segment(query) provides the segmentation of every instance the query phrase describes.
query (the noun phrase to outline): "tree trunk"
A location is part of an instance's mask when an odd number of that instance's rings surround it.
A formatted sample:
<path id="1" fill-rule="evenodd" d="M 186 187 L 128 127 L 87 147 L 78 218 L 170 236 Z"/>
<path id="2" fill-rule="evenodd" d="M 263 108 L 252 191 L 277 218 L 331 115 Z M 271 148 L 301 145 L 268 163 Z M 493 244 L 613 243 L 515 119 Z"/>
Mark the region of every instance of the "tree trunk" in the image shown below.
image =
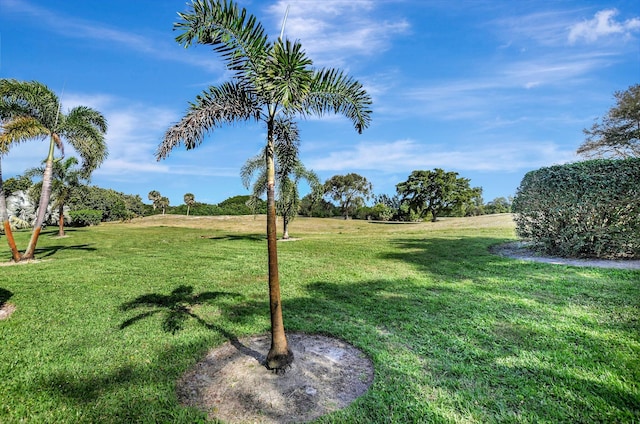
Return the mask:
<path id="1" fill-rule="evenodd" d="M 16 262 L 20 261 L 20 254 L 15 243 L 10 224 L 7 210 L 6 201 L 3 185 L 1 162 L 0 165 L 0 216 L 4 230 L 6 238 L 12 253 L 12 260 Z"/>
<path id="2" fill-rule="evenodd" d="M 267 232 L 269 279 L 269 291 L 271 326 L 271 346 L 266 359 L 266 365 L 268 369 L 282 370 L 293 362 L 293 354 L 288 346 L 283 323 L 277 255 L 276 217 L 275 198 L 275 175 L 273 129 L 273 119 L 267 122 L 268 129 L 266 155 L 267 179 Z"/>
<path id="3" fill-rule="evenodd" d="M 65 236 L 64 225 L 64 205 L 61 203 L 59 206 L 59 230 L 58 235 L 59 237 L 63 237 Z"/>
<path id="4" fill-rule="evenodd" d="M 34 258 L 35 250 L 50 200 L 52 187 L 53 161 L 53 156 L 55 145 L 54 137 L 58 137 L 54 133 L 51 137 L 49 154 L 46 160 L 41 193 L 36 219 L 33 230 L 27 249 L 20 259 L 23 260 L 29 260 Z"/>
<path id="5" fill-rule="evenodd" d="M 286 213 L 284 214 L 283 215 L 283 240 L 285 240 L 289 239 L 288 227 L 289 221 L 289 220 Z"/>

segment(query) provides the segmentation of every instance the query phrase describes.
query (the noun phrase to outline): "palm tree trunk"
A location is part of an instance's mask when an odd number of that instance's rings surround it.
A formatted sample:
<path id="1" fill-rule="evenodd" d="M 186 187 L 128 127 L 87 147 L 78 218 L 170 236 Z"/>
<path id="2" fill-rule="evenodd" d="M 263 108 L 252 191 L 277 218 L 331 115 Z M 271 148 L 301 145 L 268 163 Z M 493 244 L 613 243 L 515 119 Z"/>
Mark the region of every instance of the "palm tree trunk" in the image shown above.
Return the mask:
<path id="1" fill-rule="evenodd" d="M 288 227 L 289 221 L 288 217 L 286 213 L 284 213 L 283 216 L 283 240 L 288 240 L 289 238 Z"/>
<path id="2" fill-rule="evenodd" d="M 34 253 L 44 220 L 51 196 L 54 152 L 56 134 L 52 134 L 50 144 L 50 148 L 48 156 L 46 160 L 41 194 L 36 219 L 31 237 L 27 249 L 20 259 L 22 260 L 29 260 L 34 258 Z"/>
<path id="3" fill-rule="evenodd" d="M 266 153 L 267 181 L 267 230 L 268 252 L 269 284 L 269 291 L 271 326 L 271 347 L 267 355 L 266 364 L 267 368 L 279 370 L 284 369 L 293 362 L 293 354 L 289 348 L 284 329 L 282 313 L 277 254 L 276 216 L 275 199 L 275 175 L 273 129 L 273 120 L 268 120 L 268 137 Z"/>
<path id="4" fill-rule="evenodd" d="M 59 231 L 58 235 L 59 237 L 63 237 L 65 236 L 64 225 L 64 205 L 60 202 L 59 209 Z"/>
<path id="5" fill-rule="evenodd" d="M 12 260 L 16 262 L 20 261 L 20 254 L 15 243 L 10 224 L 8 215 L 5 195 L 3 187 L 2 170 L 0 161 L 0 216 L 2 220 L 5 235 L 10 248 L 12 253 Z"/>

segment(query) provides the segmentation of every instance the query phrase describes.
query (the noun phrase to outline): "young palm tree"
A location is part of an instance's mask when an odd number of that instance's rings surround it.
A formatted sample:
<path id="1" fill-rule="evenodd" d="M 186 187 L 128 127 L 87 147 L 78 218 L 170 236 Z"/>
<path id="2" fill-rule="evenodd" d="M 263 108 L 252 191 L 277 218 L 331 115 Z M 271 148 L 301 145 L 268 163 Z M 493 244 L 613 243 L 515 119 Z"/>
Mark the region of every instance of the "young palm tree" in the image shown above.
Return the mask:
<path id="1" fill-rule="evenodd" d="M 61 237 L 65 236 L 64 225 L 64 206 L 69 200 L 71 196 L 73 188 L 80 187 L 82 180 L 89 181 L 82 174 L 81 170 L 74 167 L 79 163 L 76 157 L 70 157 L 64 161 L 54 161 L 53 169 L 52 196 L 54 200 L 54 207 L 58 207 L 58 212 L 59 230 L 58 235 Z M 36 176 L 43 176 L 45 171 L 44 167 L 33 168 L 25 172 L 25 176 L 29 177 Z"/>
<path id="2" fill-rule="evenodd" d="M 194 205 L 195 203 L 195 198 L 194 194 L 190 193 L 186 193 L 184 196 L 184 201 L 187 206 L 187 216 L 189 216 L 190 207 Z"/>
<path id="3" fill-rule="evenodd" d="M 162 196 L 159 191 L 153 190 L 148 193 L 148 199 L 152 201 L 153 210 L 155 211 L 158 206 L 158 203 Z"/>
<path id="4" fill-rule="evenodd" d="M 299 135 L 296 123 L 277 120 L 275 125 L 274 132 L 275 180 L 277 189 L 276 202 L 276 211 L 283 219 L 283 239 L 289 239 L 288 225 L 297 215 L 300 203 L 298 184 L 301 179 L 305 179 L 315 191 L 319 190 L 321 185 L 318 176 L 311 170 L 307 170 L 298 157 Z M 241 176 L 244 186 L 249 189 L 254 174 L 259 173 L 253 185 L 250 204 L 254 209 L 258 200 L 267 190 L 267 175 L 265 167 L 266 160 L 264 152 L 249 159 L 241 169 Z"/>
<path id="5" fill-rule="evenodd" d="M 0 79 L 0 108 L 5 118 L 4 131 L 0 136 L 0 143 L 20 142 L 35 138 L 49 138 L 49 151 L 45 161 L 42 190 L 33 232 L 27 248 L 20 260 L 33 259 L 36 246 L 51 195 L 54 157 L 56 147 L 64 154 L 64 140 L 71 144 L 82 159 L 82 175 L 87 178 L 107 158 L 107 148 L 104 138 L 107 128 L 106 120 L 102 114 L 92 108 L 81 106 L 73 108 L 67 114 L 62 113 L 58 97 L 45 85 L 36 81 L 26 82 L 9 79 Z"/>
<path id="6" fill-rule="evenodd" d="M 166 158 L 171 150 L 183 143 L 188 150 L 199 146 L 208 132 L 221 125 L 241 121 L 259 121 L 265 124 L 267 133 L 265 150 L 267 178 L 267 226 L 271 328 L 271 347 L 267 355 L 266 366 L 271 369 L 284 369 L 293 361 L 293 355 L 288 346 L 283 324 L 277 256 L 274 146 L 276 118 L 291 120 L 294 116 L 321 115 L 331 112 L 342 114 L 352 121 L 358 133 L 369 125 L 371 99 L 361 84 L 336 69 L 312 69 L 312 62 L 305 54 L 300 43 L 280 38 L 274 42 L 269 42 L 262 26 L 255 17 L 231 1 L 193 0 L 187 12 L 179 14 L 181 20 L 173 28 L 181 32 L 175 40 L 186 47 L 195 43 L 210 45 L 219 53 L 233 75 L 232 80 L 210 88 L 199 95 L 181 120 L 168 129 L 157 151 L 157 160 Z"/>

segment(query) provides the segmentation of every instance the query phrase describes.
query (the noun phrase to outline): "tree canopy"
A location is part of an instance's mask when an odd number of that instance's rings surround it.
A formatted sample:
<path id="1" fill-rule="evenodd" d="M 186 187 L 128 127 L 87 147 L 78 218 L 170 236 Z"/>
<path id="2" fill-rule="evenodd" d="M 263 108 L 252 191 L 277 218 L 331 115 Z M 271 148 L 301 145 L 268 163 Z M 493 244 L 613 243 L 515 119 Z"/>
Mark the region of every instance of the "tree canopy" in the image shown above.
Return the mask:
<path id="1" fill-rule="evenodd" d="M 577 153 L 588 158 L 619 158 L 640 157 L 640 84 L 636 84 L 623 91 L 614 92 L 616 103 L 600 121 L 596 121 L 591 128 L 582 130 L 586 136 L 585 142 L 578 148 Z"/>
<path id="2" fill-rule="evenodd" d="M 335 175 L 325 182 L 324 187 L 325 195 L 338 202 L 344 218 L 348 219 L 350 214 L 352 214 L 357 207 L 364 205 L 365 201 L 369 199 L 372 195 L 373 185 L 364 177 L 355 173 L 351 173 L 344 175 Z"/>
<path id="3" fill-rule="evenodd" d="M 430 213 L 432 222 L 437 222 L 437 217 L 444 213 L 449 212 L 469 202 L 475 197 L 479 196 L 482 188 L 470 188 L 470 179 L 458 177 L 458 172 L 446 172 L 439 168 L 432 170 L 419 170 L 413 171 L 406 181 L 396 185 L 397 192 L 401 197 L 401 202 L 407 205 L 411 213 L 418 219 L 423 219 Z"/>

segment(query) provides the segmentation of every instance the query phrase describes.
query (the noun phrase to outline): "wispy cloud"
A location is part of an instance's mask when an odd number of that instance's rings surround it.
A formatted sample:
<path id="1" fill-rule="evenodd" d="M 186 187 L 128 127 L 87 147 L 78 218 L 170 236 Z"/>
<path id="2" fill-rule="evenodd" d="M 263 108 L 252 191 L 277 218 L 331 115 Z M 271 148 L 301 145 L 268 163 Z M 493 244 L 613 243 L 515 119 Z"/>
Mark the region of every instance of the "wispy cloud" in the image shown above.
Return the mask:
<path id="1" fill-rule="evenodd" d="M 617 21 L 616 16 L 620 13 L 615 9 L 606 9 L 597 12 L 592 19 L 575 24 L 570 27 L 568 37 L 569 42 L 573 44 L 579 41 L 584 41 L 588 43 L 593 43 L 600 39 L 614 36 L 618 36 L 627 39 L 631 38 L 634 33 L 640 32 L 640 18 L 636 17 L 622 21 Z"/>
<path id="2" fill-rule="evenodd" d="M 309 160 L 308 163 L 311 168 L 318 171 L 374 170 L 392 173 L 417 169 L 443 168 L 464 171 L 504 171 L 509 172 L 545 166 L 554 163 L 565 163 L 576 159 L 574 151 L 565 150 L 554 143 L 546 141 L 525 141 L 506 144 L 493 144 L 486 146 L 479 144 L 465 146 L 465 150 L 455 149 L 445 146 L 432 146 L 426 150 L 423 142 L 407 139 L 384 143 L 360 143 L 349 149 L 331 152 L 328 156 Z"/>
<path id="3" fill-rule="evenodd" d="M 130 51 L 135 51 L 160 60 L 174 61 L 200 67 L 210 71 L 222 72 L 223 68 L 218 60 L 205 58 L 192 52 L 187 54 L 175 43 L 159 41 L 155 38 L 111 27 L 100 22 L 74 18 L 59 14 L 52 10 L 34 5 L 25 0 L 0 0 L 4 14 L 10 12 L 21 19 L 27 16 L 40 22 L 42 27 L 68 38 L 91 39 L 103 44 L 107 44 Z"/>
<path id="4" fill-rule="evenodd" d="M 350 0 L 298 1 L 280 0 L 266 9 L 271 21 L 280 25 L 289 5 L 289 13 L 286 23 L 285 34 L 288 38 L 300 40 L 306 50 L 317 64 L 333 66 L 345 66 L 351 56 L 379 54 L 390 47 L 392 37 L 407 32 L 410 26 L 406 19 L 400 18 L 390 20 L 375 18 L 374 13 L 378 2 L 371 0 Z"/>

